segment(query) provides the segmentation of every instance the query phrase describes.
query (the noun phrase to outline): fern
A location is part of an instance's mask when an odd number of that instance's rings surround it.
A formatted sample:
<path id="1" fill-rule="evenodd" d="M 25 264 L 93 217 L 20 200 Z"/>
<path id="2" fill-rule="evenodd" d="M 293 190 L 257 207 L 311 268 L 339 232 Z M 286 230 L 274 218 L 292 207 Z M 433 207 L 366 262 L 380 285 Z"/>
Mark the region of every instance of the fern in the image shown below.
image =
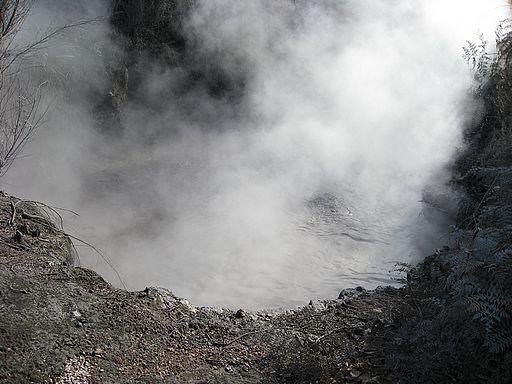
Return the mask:
<path id="1" fill-rule="evenodd" d="M 473 319 L 481 323 L 485 331 L 485 345 L 493 352 L 500 352 L 512 347 L 512 335 L 511 331 L 512 319 L 512 248 L 508 247 L 499 251 L 493 252 L 487 255 L 487 262 L 481 261 L 458 263 L 460 279 L 455 286 L 456 292 L 464 304 L 466 311 L 473 315 Z"/>
<path id="2" fill-rule="evenodd" d="M 512 345 L 512 322 L 509 318 L 509 320 L 504 322 L 497 326 L 491 326 L 487 331 L 487 336 L 486 340 L 484 344 L 491 352 L 496 353 L 504 352 L 510 349 Z"/>
<path id="3" fill-rule="evenodd" d="M 482 33 L 478 37 L 478 44 L 468 40 L 466 45 L 463 49 L 463 57 L 474 72 L 474 76 L 478 83 L 482 83 L 489 78 L 493 64 L 495 56 L 488 51 L 488 41 L 484 37 Z"/>

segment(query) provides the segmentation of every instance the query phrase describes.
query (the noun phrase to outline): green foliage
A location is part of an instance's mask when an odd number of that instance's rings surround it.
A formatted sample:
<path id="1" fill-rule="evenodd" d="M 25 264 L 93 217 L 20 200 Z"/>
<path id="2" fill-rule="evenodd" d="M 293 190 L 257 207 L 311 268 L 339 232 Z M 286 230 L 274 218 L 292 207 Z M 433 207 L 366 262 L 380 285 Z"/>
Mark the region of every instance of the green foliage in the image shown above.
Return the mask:
<path id="1" fill-rule="evenodd" d="M 456 291 L 468 312 L 479 322 L 483 325 L 485 332 L 485 345 L 494 353 L 503 352 L 512 347 L 512 246 L 504 250 L 490 254 L 485 262 L 466 263 L 460 271 L 461 277 L 456 286 Z"/>
<path id="2" fill-rule="evenodd" d="M 479 41 L 476 43 L 468 40 L 466 45 L 463 49 L 463 57 L 471 67 L 474 72 L 475 79 L 481 83 L 489 76 L 490 68 L 492 65 L 493 59 L 487 48 L 488 44 L 483 35 L 481 33 L 479 36 Z"/>
<path id="3" fill-rule="evenodd" d="M 478 135 L 482 138 L 478 140 L 480 145 L 478 159 L 479 165 L 488 166 L 508 166 L 512 165 L 512 104 L 512 23 L 509 19 L 499 24 L 495 34 L 495 50 L 481 34 L 477 43 L 469 41 L 463 49 L 463 56 L 472 69 L 477 86 L 475 92 L 476 97 L 482 101 L 485 108 L 485 113 L 479 126 L 469 132 L 469 136 Z"/>
<path id="4" fill-rule="evenodd" d="M 472 169 L 469 173 L 477 176 L 465 178 L 461 183 L 474 202 L 472 211 L 467 216 L 473 223 L 469 228 L 473 233 L 465 243 L 465 253 L 451 259 L 452 268 L 447 283 L 447 287 L 463 305 L 466 312 L 483 327 L 485 338 L 484 345 L 493 353 L 509 352 L 512 348 L 512 238 L 510 231 L 512 187 L 509 175 L 512 164 L 512 20 L 501 22 L 496 31 L 495 51 L 481 35 L 478 43 L 469 42 L 464 49 L 464 57 L 473 70 L 477 86 L 474 95 L 482 102 L 485 109 L 481 122 L 468 132 L 469 150 L 462 160 Z M 459 162 L 459 171 L 466 172 L 461 168 Z"/>

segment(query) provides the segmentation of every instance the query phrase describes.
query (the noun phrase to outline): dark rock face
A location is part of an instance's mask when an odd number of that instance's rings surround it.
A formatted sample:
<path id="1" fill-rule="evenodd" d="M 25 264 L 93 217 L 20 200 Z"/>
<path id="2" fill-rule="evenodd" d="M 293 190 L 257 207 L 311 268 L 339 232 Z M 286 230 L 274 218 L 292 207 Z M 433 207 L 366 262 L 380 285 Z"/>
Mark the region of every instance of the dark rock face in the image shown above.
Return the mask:
<path id="1" fill-rule="evenodd" d="M 244 61 L 233 56 L 233 52 L 226 52 L 211 50 L 203 45 L 187 23 L 191 12 L 197 4 L 196 0 L 154 0 L 148 1 L 114 0 L 111 23 L 117 35 L 117 40 L 123 48 L 125 57 L 123 61 L 129 75 L 123 78 L 127 78 L 125 96 L 137 106 L 152 108 L 159 108 L 154 98 L 149 103 L 145 96 L 140 94 L 140 89 L 151 74 L 172 70 L 177 74 L 174 84 L 161 92 L 156 99 L 163 100 L 180 98 L 184 116 L 198 109 L 196 93 L 204 93 L 213 99 L 223 100 L 234 106 L 241 104 L 248 73 L 244 69 Z M 236 72 L 232 65 L 229 70 L 225 68 L 225 61 L 238 62 Z M 117 81 L 120 68 L 113 72 L 113 84 L 125 84 Z M 105 103 L 107 111 L 110 103 L 107 99 Z"/>
<path id="2" fill-rule="evenodd" d="M 109 83 L 105 93 L 92 95 L 98 130 L 111 139 L 115 139 L 123 135 L 122 113 L 124 104 L 129 101 L 131 108 L 137 108 L 148 113 L 162 113 L 168 109 L 168 100 L 179 100 L 176 105 L 182 118 L 205 119 L 204 114 L 211 114 L 211 110 L 202 111 L 198 94 L 207 97 L 210 101 L 232 106 L 225 112 L 230 115 L 243 108 L 245 87 L 249 73 L 242 58 L 236 57 L 235 53 L 209 49 L 203 44 L 188 24 L 188 19 L 197 2 L 193 0 L 153 0 L 149 1 L 113 0 L 112 5 L 112 14 L 110 20 L 113 30 L 113 40 L 118 46 L 121 53 L 113 61 L 108 70 Z M 174 74 L 172 84 L 161 88 L 156 95 L 149 97 L 144 90 L 148 81 L 170 71 Z M 236 63 L 227 70 L 225 62 Z M 166 130 L 155 134 L 162 135 L 173 133 Z"/>
<path id="3" fill-rule="evenodd" d="M 194 0 L 151 0 L 142 2 L 137 0 L 113 0 L 111 23 L 116 30 L 128 39 L 129 47 L 140 50 L 143 49 L 149 49 L 153 54 L 158 54 L 158 48 L 165 44 L 170 48 L 180 51 L 184 50 L 187 44 L 187 40 L 182 31 L 183 23 L 195 2 Z"/>
<path id="4" fill-rule="evenodd" d="M 95 109 L 95 114 L 97 118 L 99 127 L 102 131 L 114 136 L 119 135 L 122 131 L 122 126 L 120 116 L 121 111 L 120 110 L 127 97 L 129 78 L 129 72 L 127 67 L 121 64 L 118 67 L 110 69 L 109 74 L 110 83 L 106 94 L 100 96 L 100 99 Z"/>

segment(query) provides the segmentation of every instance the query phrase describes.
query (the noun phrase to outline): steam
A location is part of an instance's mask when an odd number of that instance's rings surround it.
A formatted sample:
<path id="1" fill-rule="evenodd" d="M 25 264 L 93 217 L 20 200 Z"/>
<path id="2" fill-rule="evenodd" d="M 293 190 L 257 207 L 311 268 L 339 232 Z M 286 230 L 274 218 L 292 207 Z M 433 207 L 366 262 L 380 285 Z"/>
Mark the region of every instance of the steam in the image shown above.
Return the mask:
<path id="1" fill-rule="evenodd" d="M 312 298 L 333 298 L 341 288 L 353 285 L 373 286 L 390 282 L 388 272 L 395 262 L 416 262 L 442 242 L 447 219 L 421 204 L 426 186 L 443 184 L 449 177 L 446 167 L 460 143 L 462 128 L 469 117 L 463 108 L 468 105 L 471 75 L 461 56 L 461 47 L 479 31 L 490 36 L 498 21 L 508 16 L 505 1 L 426 1 L 413 3 L 406 1 L 248 1 L 220 0 L 199 2 L 184 27 L 194 45 L 197 62 L 217 67 L 243 85 L 236 98 L 212 96 L 201 84 L 181 92 L 185 68 L 168 68 L 154 61 L 148 68 L 134 98 L 122 105 L 121 132 L 107 140 L 94 119 L 94 97 L 108 91 L 109 68 L 122 62 L 122 54 L 105 22 L 65 35 L 45 50 L 46 70 L 32 75 L 57 78 L 65 72 L 67 85 L 52 81 L 52 95 L 55 99 L 48 127 L 41 131 L 27 152 L 32 156 L 20 159 L 5 182 L 10 192 L 80 211 L 80 220 L 67 219 L 70 232 L 98 245 L 116 267 L 130 289 L 140 289 L 147 285 L 163 285 L 199 304 L 254 307 L 301 304 Z M 53 21 L 61 24 L 80 17 L 102 18 L 110 12 L 103 2 L 84 1 L 80 12 L 55 7 L 63 2 L 41 1 L 29 20 L 28 29 Z M 101 259 L 84 249 L 80 260 L 117 284 L 115 275 Z"/>

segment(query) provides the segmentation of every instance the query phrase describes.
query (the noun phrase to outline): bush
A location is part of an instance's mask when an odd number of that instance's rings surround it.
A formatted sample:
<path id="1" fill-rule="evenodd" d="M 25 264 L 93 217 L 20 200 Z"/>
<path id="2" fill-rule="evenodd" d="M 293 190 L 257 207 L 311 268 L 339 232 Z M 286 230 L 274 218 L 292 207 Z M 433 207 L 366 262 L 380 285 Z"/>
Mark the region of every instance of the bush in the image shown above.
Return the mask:
<path id="1" fill-rule="evenodd" d="M 488 43 L 481 35 L 479 43 L 468 42 L 468 44 L 464 49 L 464 57 L 472 67 L 478 84 L 476 91 L 477 98 L 482 101 L 485 111 L 481 123 L 468 132 L 468 139 L 478 146 L 474 150 L 479 153 L 476 165 L 483 166 L 512 166 L 512 36 L 512 22 L 508 20 L 501 23 L 496 31 L 496 51 L 491 53 L 488 48 Z"/>
<path id="2" fill-rule="evenodd" d="M 21 0 L 0 0 L 0 26 L 1 30 L 0 45 L 0 175 L 4 175 L 32 136 L 35 130 L 42 120 L 44 113 L 40 114 L 41 94 L 39 90 L 33 91 L 27 81 L 22 79 L 21 57 L 30 50 L 30 46 L 22 48 L 15 46 L 15 38 L 21 27 L 27 15 L 29 8 L 29 2 Z"/>

